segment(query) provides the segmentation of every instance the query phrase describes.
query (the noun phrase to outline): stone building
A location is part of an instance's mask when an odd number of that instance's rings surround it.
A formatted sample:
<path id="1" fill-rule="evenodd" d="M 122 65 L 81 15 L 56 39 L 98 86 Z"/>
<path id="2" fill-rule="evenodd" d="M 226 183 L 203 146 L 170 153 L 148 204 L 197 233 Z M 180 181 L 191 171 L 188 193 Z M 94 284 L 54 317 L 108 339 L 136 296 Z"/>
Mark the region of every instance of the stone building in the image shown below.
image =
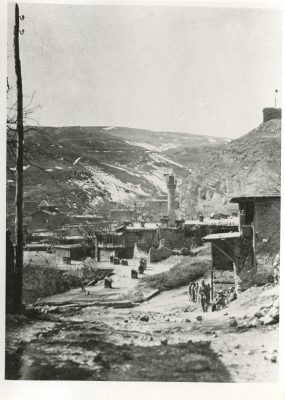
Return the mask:
<path id="1" fill-rule="evenodd" d="M 221 233 L 207 235 L 202 239 L 206 242 L 210 242 L 212 246 L 212 280 L 214 292 L 220 288 L 226 289 L 229 285 L 235 285 L 237 289 L 244 289 L 256 283 L 263 284 L 269 281 L 273 274 L 273 262 L 280 249 L 280 194 L 260 194 L 253 196 L 240 196 L 231 199 L 231 202 L 239 204 L 239 228 L 238 232 Z"/>
<path id="2" fill-rule="evenodd" d="M 95 237 L 95 259 L 98 261 L 109 261 L 111 256 L 114 256 L 120 258 L 129 258 L 127 253 L 124 239 L 123 232 L 103 231 L 97 231 Z"/>
<path id="3" fill-rule="evenodd" d="M 148 252 L 156 236 L 157 230 L 160 224 L 152 223 L 147 223 L 143 221 L 139 223 L 123 224 L 122 226 L 117 228 L 116 232 L 122 232 L 123 234 L 125 246 L 125 258 L 133 258 L 134 252 L 135 244 L 137 244 L 139 249 Z"/>
<path id="4" fill-rule="evenodd" d="M 56 262 L 58 264 L 71 264 L 72 260 L 76 261 L 80 261 L 87 257 L 90 257 L 90 249 L 82 244 L 68 244 L 64 245 L 55 245 L 54 248 L 55 248 Z"/>

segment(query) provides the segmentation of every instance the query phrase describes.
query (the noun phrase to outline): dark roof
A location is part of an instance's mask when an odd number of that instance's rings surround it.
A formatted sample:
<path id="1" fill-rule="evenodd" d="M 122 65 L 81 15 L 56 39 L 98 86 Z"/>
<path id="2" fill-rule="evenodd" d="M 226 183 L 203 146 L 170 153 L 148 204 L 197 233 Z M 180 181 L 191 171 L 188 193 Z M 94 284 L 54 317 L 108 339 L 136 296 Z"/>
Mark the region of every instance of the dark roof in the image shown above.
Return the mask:
<path id="1" fill-rule="evenodd" d="M 253 201 L 251 202 L 262 201 L 267 201 L 278 199 L 280 199 L 280 193 L 271 193 L 267 194 L 258 194 L 253 196 L 243 195 L 235 197 L 234 197 L 229 201 L 233 203 L 238 203 L 246 201 L 248 202 Z"/>

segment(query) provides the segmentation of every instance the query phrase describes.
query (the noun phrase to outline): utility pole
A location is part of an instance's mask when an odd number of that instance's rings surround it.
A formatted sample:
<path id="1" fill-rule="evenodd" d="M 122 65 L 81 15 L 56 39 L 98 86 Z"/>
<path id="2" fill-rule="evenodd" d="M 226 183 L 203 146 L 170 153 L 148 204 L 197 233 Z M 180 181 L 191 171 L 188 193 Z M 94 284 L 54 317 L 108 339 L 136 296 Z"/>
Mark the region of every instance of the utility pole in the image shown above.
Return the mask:
<path id="1" fill-rule="evenodd" d="M 17 97 L 17 137 L 16 160 L 16 184 L 15 207 L 15 228 L 16 250 L 15 281 L 15 291 L 14 296 L 15 312 L 21 312 L 22 304 L 23 265 L 23 145 L 24 139 L 23 116 L 23 97 L 22 86 L 21 65 L 19 49 L 19 34 L 24 32 L 19 30 L 20 18 L 22 21 L 25 17 L 19 15 L 19 7 L 16 2 L 15 7 L 14 45 L 15 71 L 16 75 Z"/>

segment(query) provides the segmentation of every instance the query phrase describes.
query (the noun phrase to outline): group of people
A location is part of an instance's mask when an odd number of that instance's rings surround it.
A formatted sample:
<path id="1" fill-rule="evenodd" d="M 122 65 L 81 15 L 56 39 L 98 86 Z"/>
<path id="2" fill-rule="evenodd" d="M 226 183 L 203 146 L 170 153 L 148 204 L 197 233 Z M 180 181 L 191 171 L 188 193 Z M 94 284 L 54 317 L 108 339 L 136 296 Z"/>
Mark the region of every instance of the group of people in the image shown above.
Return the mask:
<path id="1" fill-rule="evenodd" d="M 210 305 L 211 291 L 211 285 L 202 280 L 200 285 L 194 282 L 190 282 L 189 287 L 189 297 L 190 301 L 200 303 L 203 312 L 207 312 Z M 223 290 L 219 290 L 216 296 L 213 300 L 211 310 L 216 311 L 223 307 L 230 302 L 237 299 L 237 295 L 234 287 L 230 287 L 228 292 L 224 294 Z"/>
<path id="2" fill-rule="evenodd" d="M 203 281 L 202 279 L 200 286 L 198 283 L 192 282 L 189 285 L 189 295 L 190 301 L 195 302 L 199 302 L 201 305 L 203 312 L 207 311 L 210 304 L 210 299 L 211 287 L 209 283 L 205 283 L 204 279 Z"/>
<path id="3" fill-rule="evenodd" d="M 221 308 L 225 307 L 225 305 L 237 299 L 237 294 L 234 288 L 235 287 L 230 287 L 227 293 L 224 293 L 223 290 L 219 290 L 213 302 L 212 307 L 212 311 L 216 311 Z"/>

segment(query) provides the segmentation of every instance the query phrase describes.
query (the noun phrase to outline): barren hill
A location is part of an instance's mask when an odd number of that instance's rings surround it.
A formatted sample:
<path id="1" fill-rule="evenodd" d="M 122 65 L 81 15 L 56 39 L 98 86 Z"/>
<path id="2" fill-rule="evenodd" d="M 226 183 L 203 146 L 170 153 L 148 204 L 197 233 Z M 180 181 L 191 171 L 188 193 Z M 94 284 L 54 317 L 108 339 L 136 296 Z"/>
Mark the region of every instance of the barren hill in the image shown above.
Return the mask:
<path id="1" fill-rule="evenodd" d="M 211 148 L 226 143 L 224 139 L 206 136 L 183 133 L 159 132 L 119 127 L 27 127 L 25 137 L 25 200 L 40 202 L 43 198 L 58 204 L 62 210 L 83 212 L 99 204 L 103 199 L 126 203 L 131 203 L 135 197 L 142 198 L 157 196 L 165 192 L 166 188 L 164 176 L 172 168 L 179 179 L 184 179 L 189 174 L 189 167 L 181 163 L 178 157 L 167 157 L 166 153 L 169 149 L 184 148 L 193 148 L 200 149 Z M 12 153 L 8 150 L 7 202 L 8 206 L 8 214 L 13 212 L 15 181 L 14 173 L 15 169 L 15 161 Z"/>
<path id="2" fill-rule="evenodd" d="M 200 211 L 206 215 L 214 211 L 229 211 L 236 207 L 228 201 L 235 195 L 243 194 L 252 195 L 257 193 L 276 192 L 280 192 L 281 154 L 281 119 L 273 119 L 259 125 L 256 129 L 241 137 L 217 148 L 211 150 L 205 154 L 202 162 L 197 162 L 195 169 L 184 182 L 181 192 L 183 197 L 183 208 L 185 212 L 189 214 Z"/>
<path id="3" fill-rule="evenodd" d="M 27 152 L 25 159 L 25 199 L 39 202 L 44 198 L 57 203 L 63 211 L 85 212 L 99 205 L 102 200 L 115 201 L 132 205 L 135 198 L 155 197 L 166 192 L 164 176 L 171 168 L 178 177 L 178 191 L 182 205 L 181 212 L 187 217 L 196 216 L 198 210 L 207 215 L 214 211 L 229 211 L 236 208 L 229 201 L 232 196 L 238 194 L 250 194 L 254 192 L 278 190 L 280 185 L 281 139 L 281 120 L 275 119 L 263 123 L 251 132 L 233 141 L 226 139 L 184 133 L 158 132 L 118 127 L 28 127 L 25 139 L 25 145 Z M 13 155 L 8 151 L 7 197 L 8 215 L 13 213 L 15 181 L 14 173 L 15 163 Z"/>

